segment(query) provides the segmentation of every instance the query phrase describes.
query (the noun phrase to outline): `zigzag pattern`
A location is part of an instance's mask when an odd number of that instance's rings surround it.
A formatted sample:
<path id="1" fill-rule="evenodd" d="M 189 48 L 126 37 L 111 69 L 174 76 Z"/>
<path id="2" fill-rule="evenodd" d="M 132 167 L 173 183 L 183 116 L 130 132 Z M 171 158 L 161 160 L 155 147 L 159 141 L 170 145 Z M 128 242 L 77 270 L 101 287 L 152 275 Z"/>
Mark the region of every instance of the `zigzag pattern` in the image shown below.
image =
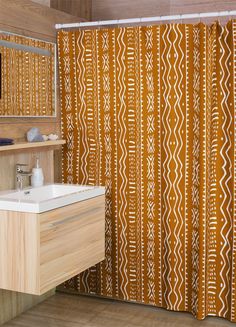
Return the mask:
<path id="1" fill-rule="evenodd" d="M 192 248 L 192 282 L 191 307 L 195 315 L 198 310 L 198 301 L 199 279 L 199 223 L 200 211 L 199 213 L 200 199 L 199 189 L 200 181 L 200 121 L 199 123 L 200 117 L 199 118 L 200 110 L 200 63 L 200 31 L 198 28 L 194 28 L 193 31 L 194 42 L 193 57 L 194 72 L 193 79 L 193 141 L 192 156 L 193 160 L 192 165 L 193 165 L 192 180 L 192 213 L 192 240 L 191 244 Z"/>
<path id="2" fill-rule="evenodd" d="M 229 31 L 227 25 L 224 30 L 224 32 L 222 27 L 222 32 L 219 38 L 221 51 L 220 64 L 221 79 L 220 84 L 221 89 L 220 94 L 222 95 L 221 106 L 223 123 L 222 124 L 222 146 L 220 150 L 220 154 L 223 161 L 222 170 L 222 176 L 219 183 L 222 191 L 220 195 L 221 203 L 220 207 L 222 227 L 220 232 L 221 238 L 221 246 L 220 255 L 222 262 L 221 268 L 220 269 L 221 289 L 219 293 L 219 298 L 221 302 L 221 308 L 219 312 L 220 316 L 225 316 L 229 310 L 230 277 L 231 265 L 231 259 L 230 261 L 231 250 L 230 237 L 232 230 L 231 214 L 232 210 L 232 164 L 230 154 L 232 147 L 232 142 L 230 132 L 230 130 L 232 135 L 232 120 L 233 120 L 229 101 L 230 95 L 229 83 L 230 79 L 230 65 L 229 61 L 233 59 L 231 57 L 232 55 L 231 50 L 228 44 Z"/>

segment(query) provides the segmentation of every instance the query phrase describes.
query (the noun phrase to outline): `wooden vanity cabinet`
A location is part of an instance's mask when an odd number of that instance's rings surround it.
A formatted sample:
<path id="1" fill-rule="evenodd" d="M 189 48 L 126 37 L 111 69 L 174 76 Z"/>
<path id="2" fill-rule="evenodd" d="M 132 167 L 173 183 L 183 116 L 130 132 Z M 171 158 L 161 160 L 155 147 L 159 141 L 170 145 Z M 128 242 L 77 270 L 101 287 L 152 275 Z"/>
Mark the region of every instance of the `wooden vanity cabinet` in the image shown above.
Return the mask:
<path id="1" fill-rule="evenodd" d="M 39 214 L 8 211 L 0 210 L 0 288 L 25 293 L 40 295 L 44 293 L 99 262 L 105 259 L 105 196 L 101 195 L 90 199 Z"/>

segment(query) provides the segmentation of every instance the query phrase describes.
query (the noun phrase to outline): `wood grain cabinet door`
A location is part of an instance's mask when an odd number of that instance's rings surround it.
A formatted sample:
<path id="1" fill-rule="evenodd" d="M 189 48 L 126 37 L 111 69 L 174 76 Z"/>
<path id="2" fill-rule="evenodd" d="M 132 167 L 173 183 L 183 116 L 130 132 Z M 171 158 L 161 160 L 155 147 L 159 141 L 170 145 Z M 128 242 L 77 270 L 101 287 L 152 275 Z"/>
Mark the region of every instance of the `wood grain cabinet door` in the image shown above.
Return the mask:
<path id="1" fill-rule="evenodd" d="M 54 210 L 40 214 L 40 294 L 47 291 L 72 277 L 103 260 L 105 256 L 105 200 L 104 195 L 98 197 Z"/>

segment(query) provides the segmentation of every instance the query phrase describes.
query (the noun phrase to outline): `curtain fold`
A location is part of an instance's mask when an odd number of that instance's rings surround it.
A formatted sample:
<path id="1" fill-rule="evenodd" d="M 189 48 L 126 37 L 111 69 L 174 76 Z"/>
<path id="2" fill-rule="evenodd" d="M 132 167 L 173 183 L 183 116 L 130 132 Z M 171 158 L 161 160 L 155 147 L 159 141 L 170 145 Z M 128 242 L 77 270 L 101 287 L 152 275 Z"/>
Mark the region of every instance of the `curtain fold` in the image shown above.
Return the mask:
<path id="1" fill-rule="evenodd" d="M 236 322 L 236 166 L 235 120 L 236 90 L 235 70 L 236 60 L 236 21 L 231 21 L 223 27 L 217 22 L 209 26 L 202 24 L 175 24 L 141 27 L 113 28 L 95 30 L 63 31 L 58 32 L 59 64 L 63 137 L 68 142 L 63 151 L 63 182 L 106 186 L 106 257 L 105 261 L 67 282 L 61 287 L 80 292 L 91 293 L 163 307 L 171 310 L 192 312 L 197 318 L 202 319 L 208 315 L 216 315 Z"/>

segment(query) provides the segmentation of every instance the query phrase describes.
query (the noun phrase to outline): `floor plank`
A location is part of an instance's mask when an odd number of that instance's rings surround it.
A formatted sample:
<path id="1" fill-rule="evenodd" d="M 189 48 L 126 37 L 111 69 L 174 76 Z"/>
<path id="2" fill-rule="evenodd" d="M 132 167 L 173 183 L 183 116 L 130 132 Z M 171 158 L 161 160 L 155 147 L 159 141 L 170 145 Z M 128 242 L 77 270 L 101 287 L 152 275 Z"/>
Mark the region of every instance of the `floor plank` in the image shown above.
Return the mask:
<path id="1" fill-rule="evenodd" d="M 233 326 L 231 323 L 223 319 L 210 317 L 203 321 L 199 321 L 193 318 L 191 314 L 173 312 L 148 306 L 133 304 L 98 298 L 82 296 L 78 296 L 60 293 L 56 294 L 42 303 L 36 306 L 4 325 L 6 327 L 95 327 L 170 327 L 222 327 Z"/>

